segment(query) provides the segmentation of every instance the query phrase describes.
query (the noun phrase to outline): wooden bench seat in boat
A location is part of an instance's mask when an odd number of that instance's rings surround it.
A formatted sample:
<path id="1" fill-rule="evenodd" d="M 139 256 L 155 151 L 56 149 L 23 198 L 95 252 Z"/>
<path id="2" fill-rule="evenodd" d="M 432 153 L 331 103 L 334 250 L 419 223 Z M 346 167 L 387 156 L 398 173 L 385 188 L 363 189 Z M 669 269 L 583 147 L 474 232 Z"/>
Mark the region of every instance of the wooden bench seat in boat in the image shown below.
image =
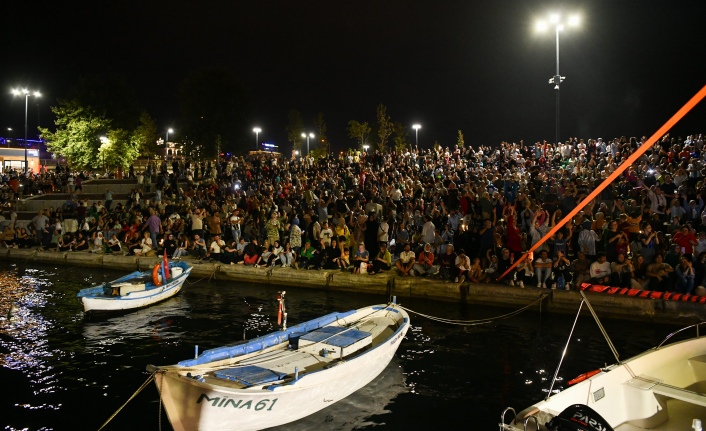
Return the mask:
<path id="1" fill-rule="evenodd" d="M 117 283 L 112 285 L 113 290 L 117 292 L 121 296 L 127 295 L 132 292 L 140 291 L 144 291 L 146 288 L 146 284 L 143 282 L 135 282 L 127 281 L 129 282 Z"/>
<path id="2" fill-rule="evenodd" d="M 240 383 L 247 387 L 255 386 L 277 381 L 281 380 L 288 374 L 275 371 L 255 365 L 247 365 L 247 366 L 223 369 L 214 371 L 214 375 L 219 378 L 235 381 Z"/>

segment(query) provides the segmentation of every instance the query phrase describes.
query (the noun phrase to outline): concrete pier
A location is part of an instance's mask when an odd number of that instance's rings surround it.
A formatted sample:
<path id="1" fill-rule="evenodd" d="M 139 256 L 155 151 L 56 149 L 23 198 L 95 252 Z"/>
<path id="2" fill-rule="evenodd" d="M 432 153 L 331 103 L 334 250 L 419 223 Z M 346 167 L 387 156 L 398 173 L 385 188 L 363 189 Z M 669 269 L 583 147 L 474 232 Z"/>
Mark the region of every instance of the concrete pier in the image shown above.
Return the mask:
<path id="1" fill-rule="evenodd" d="M 226 265 L 218 263 L 197 263 L 186 258 L 193 267 L 191 279 L 208 278 L 227 287 L 237 288 L 239 282 L 244 282 L 277 286 L 291 286 L 338 291 L 361 292 L 385 296 L 396 295 L 401 302 L 406 298 L 422 298 L 432 300 L 485 305 L 516 310 L 532 303 L 543 295 L 543 299 L 532 306 L 530 310 L 553 313 L 576 314 L 582 298 L 578 291 L 553 290 L 485 284 L 451 283 L 423 277 L 399 277 L 394 270 L 374 275 L 361 275 L 329 270 L 296 270 L 292 268 L 257 268 L 240 265 Z M 706 320 L 706 304 L 642 298 L 587 292 L 586 294 L 599 317 L 680 325 L 685 325 Z M 157 257 L 150 258 L 131 256 L 97 254 L 84 252 L 67 252 L 39 251 L 32 249 L 1 249 L 0 260 L 35 262 L 64 267 L 79 267 L 102 268 L 129 271 L 150 269 L 162 259 Z M 584 306 L 583 312 L 588 315 L 588 309 Z"/>

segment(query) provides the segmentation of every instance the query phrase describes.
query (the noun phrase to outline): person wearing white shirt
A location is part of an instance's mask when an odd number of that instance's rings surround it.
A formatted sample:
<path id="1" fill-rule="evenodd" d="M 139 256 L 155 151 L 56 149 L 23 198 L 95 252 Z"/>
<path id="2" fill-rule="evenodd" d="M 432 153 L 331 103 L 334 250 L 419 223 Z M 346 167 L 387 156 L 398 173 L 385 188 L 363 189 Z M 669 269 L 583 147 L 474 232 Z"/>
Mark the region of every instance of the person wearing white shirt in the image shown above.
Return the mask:
<path id="1" fill-rule="evenodd" d="M 329 224 L 328 222 L 324 222 L 321 230 L 319 234 L 319 238 L 327 247 L 331 245 L 331 239 L 333 236 L 333 232 L 331 228 L 330 229 Z"/>
<path id="2" fill-rule="evenodd" d="M 378 228 L 377 236 L 377 240 L 378 244 L 383 243 L 388 244 L 389 236 L 389 225 L 385 219 L 381 217 L 381 221 Z"/>
<path id="3" fill-rule="evenodd" d="M 215 235 L 210 245 L 209 250 L 209 256 L 210 260 L 220 261 L 222 248 L 226 246 L 225 241 L 222 240 L 219 235 Z"/>
<path id="4" fill-rule="evenodd" d="M 605 253 L 599 253 L 598 256 L 597 261 L 593 262 L 590 267 L 590 275 L 592 283 L 610 283 L 611 271 L 611 266 L 606 257 Z"/>

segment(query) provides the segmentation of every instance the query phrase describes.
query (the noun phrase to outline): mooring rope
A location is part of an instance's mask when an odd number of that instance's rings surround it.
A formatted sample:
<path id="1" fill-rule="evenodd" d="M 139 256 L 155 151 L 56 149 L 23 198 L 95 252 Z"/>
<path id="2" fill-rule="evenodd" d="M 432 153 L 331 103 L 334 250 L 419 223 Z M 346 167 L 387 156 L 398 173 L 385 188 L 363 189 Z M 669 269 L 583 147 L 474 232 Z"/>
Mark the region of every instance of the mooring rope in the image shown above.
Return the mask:
<path id="1" fill-rule="evenodd" d="M 513 312 L 491 318 L 472 320 L 461 320 L 447 319 L 424 314 L 412 310 L 402 306 L 397 306 L 406 311 L 428 319 L 442 323 L 463 326 L 469 326 L 489 324 L 499 320 L 506 319 L 515 316 L 528 309 L 545 298 L 548 294 L 542 294 L 542 295 L 529 304 Z"/>
<path id="2" fill-rule="evenodd" d="M 149 385 L 154 378 L 155 374 L 159 371 L 154 371 L 149 377 L 130 397 L 123 405 L 119 407 L 117 411 L 110 416 L 107 420 L 98 430 L 99 431 L 103 430 L 108 424 L 111 420 L 115 418 L 124 407 L 133 399 L 145 388 Z M 160 398 L 161 401 L 161 395 Z"/>

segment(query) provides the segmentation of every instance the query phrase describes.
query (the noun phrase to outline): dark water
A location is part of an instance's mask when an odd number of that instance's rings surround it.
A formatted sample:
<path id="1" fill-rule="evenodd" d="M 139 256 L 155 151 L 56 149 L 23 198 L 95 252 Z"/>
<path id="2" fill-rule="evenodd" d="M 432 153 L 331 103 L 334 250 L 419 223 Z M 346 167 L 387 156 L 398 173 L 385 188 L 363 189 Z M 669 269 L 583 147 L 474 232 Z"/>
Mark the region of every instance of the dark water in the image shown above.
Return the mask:
<path id="1" fill-rule="evenodd" d="M 277 288 L 226 282 L 189 281 L 180 295 L 151 308 L 98 321 L 85 322 L 75 293 L 81 288 L 117 278 L 123 273 L 92 269 L 18 265 L 0 261 L 0 379 L 3 393 L 0 403 L 0 430 L 97 430 L 150 376 L 145 370 L 146 364 L 170 364 L 193 356 L 195 344 L 202 350 L 243 339 L 243 332 L 249 338 L 275 330 Z M 466 327 L 443 324 L 412 315 L 412 326 L 396 357 L 379 379 L 350 397 L 306 419 L 281 428 L 285 429 L 344 430 L 382 426 L 388 429 L 420 429 L 457 424 L 472 430 L 495 430 L 501 412 L 506 406 L 525 407 L 546 395 L 574 317 L 528 312 L 487 325 Z M 289 325 L 337 310 L 345 310 L 385 302 L 385 297 L 287 287 Z M 581 317 L 555 389 L 563 387 L 564 382 L 582 373 L 616 361 L 591 317 Z M 105 430 L 171 430 L 164 413 L 160 414 L 157 391 L 152 383 L 119 412 Z M 602 321 L 623 359 L 656 345 L 674 327 L 606 320 Z M 502 315 L 513 310 L 398 298 L 402 304 L 415 311 L 451 319 L 473 320 Z M 16 305 L 11 318 L 7 318 L 11 303 Z"/>

